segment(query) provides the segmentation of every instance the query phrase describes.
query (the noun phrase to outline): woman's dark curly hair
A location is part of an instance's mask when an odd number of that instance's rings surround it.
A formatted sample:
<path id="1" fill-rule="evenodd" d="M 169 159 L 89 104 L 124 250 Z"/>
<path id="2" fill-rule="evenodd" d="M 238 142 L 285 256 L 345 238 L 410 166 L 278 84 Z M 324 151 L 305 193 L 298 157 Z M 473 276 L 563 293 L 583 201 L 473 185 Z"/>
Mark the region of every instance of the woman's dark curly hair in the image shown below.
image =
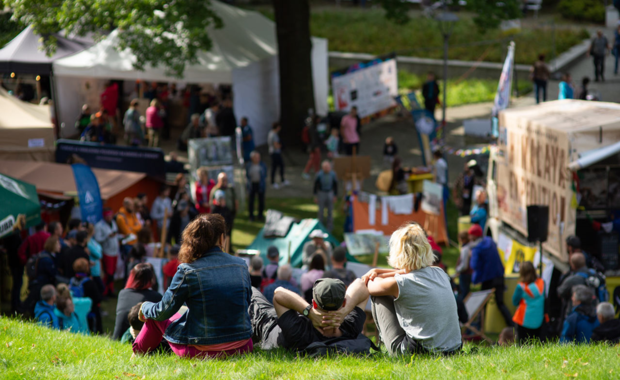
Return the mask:
<path id="1" fill-rule="evenodd" d="M 218 214 L 203 214 L 187 225 L 183 233 L 182 240 L 182 245 L 179 254 L 179 261 L 182 263 L 191 263 L 202 257 L 207 251 L 217 245 L 221 236 L 226 233 L 226 224 L 224 218 Z"/>

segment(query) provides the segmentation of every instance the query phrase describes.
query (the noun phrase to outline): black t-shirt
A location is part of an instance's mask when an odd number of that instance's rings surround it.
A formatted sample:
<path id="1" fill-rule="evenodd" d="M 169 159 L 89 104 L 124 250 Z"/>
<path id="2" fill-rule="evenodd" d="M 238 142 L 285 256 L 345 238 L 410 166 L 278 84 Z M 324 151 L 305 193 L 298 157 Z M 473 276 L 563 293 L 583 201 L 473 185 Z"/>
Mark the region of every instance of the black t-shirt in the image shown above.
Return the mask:
<path id="1" fill-rule="evenodd" d="M 290 350 L 303 350 L 312 343 L 325 341 L 333 338 L 323 336 L 319 331 L 314 328 L 310 319 L 293 310 L 289 310 L 278 318 L 278 324 L 282 330 L 283 346 Z M 356 306 L 353 311 L 346 316 L 340 328 L 342 335 L 341 339 L 356 339 L 363 329 L 366 316 L 363 310 Z"/>
<path id="2" fill-rule="evenodd" d="M 261 276 L 259 276 L 251 275 L 251 285 L 259 290 L 261 287 L 263 277 Z"/>
<path id="3" fill-rule="evenodd" d="M 70 248 L 64 253 L 58 257 L 58 266 L 63 269 L 63 275 L 68 278 L 71 278 L 75 276 L 75 272 L 73 270 L 73 265 L 76 260 L 80 258 L 83 258 L 89 261 L 89 256 L 86 252 L 84 247 L 77 245 Z"/>
<path id="4" fill-rule="evenodd" d="M 116 311 L 116 321 L 113 336 L 113 340 L 120 340 L 122 336 L 129 327 L 128 314 L 132 307 L 141 302 L 149 301 L 150 302 L 158 302 L 162 300 L 162 295 L 155 291 L 148 289 L 144 290 L 128 289 L 122 289 L 118 295 L 118 301 Z"/>

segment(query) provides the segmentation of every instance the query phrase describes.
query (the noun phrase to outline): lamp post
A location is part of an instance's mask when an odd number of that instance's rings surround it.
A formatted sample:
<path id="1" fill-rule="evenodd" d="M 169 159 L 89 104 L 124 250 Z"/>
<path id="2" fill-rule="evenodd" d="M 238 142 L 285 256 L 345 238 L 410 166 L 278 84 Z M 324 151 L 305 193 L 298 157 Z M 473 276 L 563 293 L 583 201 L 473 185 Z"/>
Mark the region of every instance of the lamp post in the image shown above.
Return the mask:
<path id="1" fill-rule="evenodd" d="M 443 78 L 444 86 L 443 90 L 442 113 L 442 125 L 445 126 L 446 120 L 446 111 L 447 91 L 448 61 L 448 55 L 449 39 L 453 31 L 454 25 L 459 18 L 456 14 L 444 11 L 446 5 L 444 1 L 444 10 L 434 18 L 438 21 L 440 30 L 443 36 L 444 46 L 444 55 Z"/>

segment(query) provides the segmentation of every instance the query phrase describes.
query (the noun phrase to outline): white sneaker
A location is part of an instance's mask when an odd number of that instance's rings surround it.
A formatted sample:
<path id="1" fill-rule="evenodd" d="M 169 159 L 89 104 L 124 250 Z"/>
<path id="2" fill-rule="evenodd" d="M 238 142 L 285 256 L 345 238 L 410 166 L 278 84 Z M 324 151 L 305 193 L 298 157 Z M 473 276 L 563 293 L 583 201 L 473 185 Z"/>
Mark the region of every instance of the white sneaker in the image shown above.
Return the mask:
<path id="1" fill-rule="evenodd" d="M 276 183 L 275 182 L 272 186 L 272 188 L 277 189 L 281 188 L 280 187 L 280 185 Z"/>
<path id="2" fill-rule="evenodd" d="M 289 186 L 290 184 L 291 183 L 287 180 L 286 179 L 283 183 L 282 181 L 282 186 Z"/>

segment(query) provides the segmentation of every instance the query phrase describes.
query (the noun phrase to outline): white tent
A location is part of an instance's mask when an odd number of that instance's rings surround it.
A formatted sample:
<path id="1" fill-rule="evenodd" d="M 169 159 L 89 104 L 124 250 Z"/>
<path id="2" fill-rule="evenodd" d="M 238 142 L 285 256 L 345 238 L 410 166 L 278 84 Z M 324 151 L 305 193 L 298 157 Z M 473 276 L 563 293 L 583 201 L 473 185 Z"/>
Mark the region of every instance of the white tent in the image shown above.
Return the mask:
<path id="1" fill-rule="evenodd" d="M 52 161 L 54 151 L 54 130 L 51 122 L 49 106 L 40 106 L 24 102 L 8 94 L 4 89 L 0 88 L 0 159 L 7 159 L 31 161 Z"/>
<path id="2" fill-rule="evenodd" d="M 212 0 L 212 8 L 223 21 L 223 29 L 208 28 L 213 44 L 211 51 L 198 53 L 198 64 L 186 66 L 182 80 L 186 83 L 204 83 L 233 84 L 235 113 L 237 117 L 247 116 L 254 129 L 256 144 L 265 143 L 271 123 L 278 119 L 280 113 L 279 96 L 278 53 L 275 23 L 258 13 L 234 7 Z M 58 60 L 53 63 L 59 101 L 59 120 L 69 127 L 73 124 L 85 97 L 83 90 L 87 80 L 106 79 L 142 80 L 168 82 L 177 82 L 178 78 L 167 76 L 163 67 L 148 67 L 143 71 L 134 70 L 135 55 L 129 50 L 117 51 L 119 31 L 115 31 L 99 43 L 84 51 Z M 316 108 L 319 114 L 327 114 L 328 73 L 327 39 L 313 38 L 312 60 Z"/>

